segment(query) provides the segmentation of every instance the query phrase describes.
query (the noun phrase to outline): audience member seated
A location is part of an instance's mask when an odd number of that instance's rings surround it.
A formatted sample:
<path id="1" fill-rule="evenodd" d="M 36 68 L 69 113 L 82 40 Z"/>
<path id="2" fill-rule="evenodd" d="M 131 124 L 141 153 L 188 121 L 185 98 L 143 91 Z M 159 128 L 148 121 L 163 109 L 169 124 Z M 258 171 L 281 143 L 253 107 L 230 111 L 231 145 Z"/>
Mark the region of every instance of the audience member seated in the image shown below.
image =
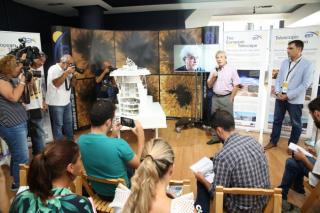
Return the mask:
<path id="1" fill-rule="evenodd" d="M 174 154 L 172 148 L 168 143 L 161 139 L 154 139 L 146 143 L 146 144 L 142 154 L 142 161 L 131 180 L 132 182 L 132 186 L 131 190 L 119 186 L 116 190 L 115 198 L 110 206 L 114 208 L 115 212 L 130 213 L 134 212 L 145 213 L 169 212 L 174 213 L 190 213 L 194 212 L 194 202 L 192 193 L 187 194 L 171 200 L 166 193 L 166 189 L 169 184 L 170 179 L 173 172 Z"/>
<path id="2" fill-rule="evenodd" d="M 239 135 L 235 130 L 235 124 L 233 116 L 229 112 L 222 110 L 217 110 L 212 117 L 211 124 L 221 141 L 223 141 L 223 147 L 216 155 L 213 159 L 213 170 L 215 174 L 214 179 L 212 184 L 205 179 L 204 175 L 200 173 L 196 173 L 195 176 L 197 180 L 197 194 L 196 205 L 200 204 L 204 212 L 208 213 L 210 208 L 210 200 L 214 195 L 215 187 L 219 185 L 230 188 L 234 187 L 255 188 L 270 188 L 269 174 L 268 167 L 268 163 L 262 147 L 258 141 L 252 137 Z M 228 212 L 232 213 L 239 212 L 262 212 L 262 210 L 266 204 L 267 198 L 263 196 L 235 195 L 226 195 L 224 198 L 224 209 Z"/>
<path id="3" fill-rule="evenodd" d="M 317 145 L 316 150 L 312 148 L 309 148 L 309 152 L 318 157 L 317 158 L 313 157 L 307 157 L 303 152 L 299 150 L 293 153 L 293 157 L 288 159 L 287 159 L 284 172 L 281 183 L 279 187 L 282 188 L 282 197 L 283 201 L 282 203 L 283 211 L 291 211 L 295 206 L 287 202 L 287 196 L 290 188 L 299 193 L 305 194 L 303 183 L 304 176 L 309 177 L 309 185 L 316 186 L 319 180 L 320 176 L 320 145 L 318 141 Z M 309 103 L 308 107 L 311 115 L 317 128 L 320 128 L 320 98 L 318 97 Z"/>
<path id="4" fill-rule="evenodd" d="M 10 212 L 12 213 L 21 212 L 19 213 L 28 212 L 93 212 L 93 208 L 90 202 L 87 198 L 75 194 L 70 191 L 69 187 L 76 176 L 80 175 L 82 167 L 80 153 L 78 145 L 73 142 L 56 142 L 47 146 L 42 153 L 35 156 L 31 162 L 27 177 L 27 181 L 29 188 L 17 194 L 10 208 Z"/>
<path id="5" fill-rule="evenodd" d="M 131 186 L 129 180 L 132 175 L 132 170 L 138 168 L 140 163 L 140 159 L 145 140 L 144 133 L 141 125 L 137 120 L 135 123 L 135 128 L 132 129 L 133 133 L 137 136 L 138 142 L 138 149 L 136 155 L 134 152 L 126 141 L 120 138 L 117 138 L 117 132 L 121 128 L 120 124 L 113 124 L 113 120 L 115 113 L 115 106 L 110 100 L 100 100 L 94 103 L 90 112 L 91 128 L 91 132 L 88 134 L 81 135 L 78 141 L 80 148 L 83 162 L 87 175 L 99 178 L 124 178 L 127 186 Z M 115 193 L 115 186 L 96 182 L 92 182 L 92 186 L 96 193 L 104 200 L 112 201 Z M 110 131 L 111 127 L 112 127 L 113 132 L 110 138 L 106 134 Z"/>

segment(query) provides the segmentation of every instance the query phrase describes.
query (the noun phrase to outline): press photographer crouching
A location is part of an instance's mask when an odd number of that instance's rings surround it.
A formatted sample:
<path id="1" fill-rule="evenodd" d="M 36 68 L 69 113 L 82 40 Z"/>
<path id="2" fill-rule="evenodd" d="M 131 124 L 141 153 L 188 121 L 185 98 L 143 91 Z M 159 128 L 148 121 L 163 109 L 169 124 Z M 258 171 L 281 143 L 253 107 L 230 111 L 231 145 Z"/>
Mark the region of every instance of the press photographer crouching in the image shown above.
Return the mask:
<path id="1" fill-rule="evenodd" d="M 62 56 L 59 63 L 51 66 L 48 71 L 47 82 L 47 87 L 46 102 L 49 106 L 49 110 L 52 124 L 52 130 L 53 136 L 55 141 L 62 141 L 64 138 L 64 133 L 67 141 L 73 141 L 73 130 L 72 111 L 70 99 L 71 94 L 71 90 L 72 80 L 76 72 L 83 73 L 83 70 L 76 67 L 73 60 L 72 56 L 67 54 Z"/>
<path id="2" fill-rule="evenodd" d="M 13 182 L 11 188 L 12 191 L 16 191 L 19 187 L 19 164 L 28 163 L 29 159 L 27 140 L 27 114 L 25 109 L 22 104 L 21 98 L 24 92 L 26 83 L 24 74 L 22 72 L 23 65 L 22 60 L 25 60 L 27 54 L 23 54 L 18 61 L 14 55 L 7 55 L 0 59 L 0 137 L 4 139 L 8 146 L 11 156 L 10 170 L 13 177 Z M 18 82 L 14 83 L 13 79 L 18 77 Z"/>
<path id="3" fill-rule="evenodd" d="M 96 78 L 95 77 L 96 83 L 96 94 L 97 100 L 101 100 L 108 99 L 115 103 L 117 99 L 116 96 L 118 92 L 118 89 L 113 78 L 113 77 L 110 76 L 110 73 L 116 69 L 117 68 L 115 68 L 111 66 L 111 62 L 107 61 L 103 61 L 97 65 L 93 66 L 92 69 L 94 71 Z"/>

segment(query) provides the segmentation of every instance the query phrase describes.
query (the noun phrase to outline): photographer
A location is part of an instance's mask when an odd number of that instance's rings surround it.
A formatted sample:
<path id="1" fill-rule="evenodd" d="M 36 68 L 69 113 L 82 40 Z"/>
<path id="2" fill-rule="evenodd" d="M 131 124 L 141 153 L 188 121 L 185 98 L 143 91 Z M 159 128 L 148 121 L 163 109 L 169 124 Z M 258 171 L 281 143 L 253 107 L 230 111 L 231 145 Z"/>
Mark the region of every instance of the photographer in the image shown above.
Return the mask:
<path id="1" fill-rule="evenodd" d="M 31 137 L 33 154 L 34 156 L 40 153 L 44 148 L 45 137 L 43 115 L 42 111 L 47 110 L 47 106 L 44 101 L 45 87 L 44 74 L 42 70 L 39 70 L 44 64 L 46 60 L 45 54 L 39 52 L 32 61 L 30 67 L 30 71 L 33 75 L 31 82 L 28 85 L 29 92 L 30 102 L 29 104 L 25 104 L 28 114 L 28 122 L 29 136 Z"/>
<path id="2" fill-rule="evenodd" d="M 60 58 L 60 62 L 55 64 L 50 67 L 48 71 L 47 82 L 47 87 L 46 102 L 49 106 L 49 110 L 51 118 L 52 125 L 52 129 L 54 140 L 61 141 L 64 137 L 63 132 L 69 142 L 73 140 L 73 131 L 72 112 L 70 99 L 71 93 L 71 81 L 76 71 L 76 68 L 74 64 L 74 61 L 71 55 L 64 55 Z"/>
<path id="3" fill-rule="evenodd" d="M 108 61 L 104 61 L 97 67 L 93 67 L 94 72 L 96 76 L 95 81 L 96 79 L 96 95 L 97 99 L 108 99 L 112 101 L 114 103 L 116 100 L 117 88 L 113 79 L 110 75 L 110 72 L 116 69 L 112 67 L 110 62 Z"/>
<path id="4" fill-rule="evenodd" d="M 27 140 L 27 114 L 20 100 L 25 89 L 26 82 L 25 81 L 25 76 L 21 73 L 23 65 L 21 61 L 25 59 L 26 55 L 25 54 L 17 61 L 15 55 L 7 55 L 0 59 L 0 137 L 4 139 L 8 145 L 11 156 L 10 170 L 14 180 L 11 187 L 12 192 L 18 190 L 19 186 L 19 164 L 28 163 L 29 159 Z M 13 83 L 13 79 L 18 77 L 19 82 L 16 84 Z"/>

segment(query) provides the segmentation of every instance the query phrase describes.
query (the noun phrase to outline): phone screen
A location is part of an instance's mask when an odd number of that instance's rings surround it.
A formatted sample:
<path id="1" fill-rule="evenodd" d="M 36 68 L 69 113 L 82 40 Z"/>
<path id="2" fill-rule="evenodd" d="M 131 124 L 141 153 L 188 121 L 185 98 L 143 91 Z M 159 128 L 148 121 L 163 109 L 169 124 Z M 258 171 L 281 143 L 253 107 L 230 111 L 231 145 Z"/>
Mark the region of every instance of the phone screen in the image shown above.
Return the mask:
<path id="1" fill-rule="evenodd" d="M 129 127 L 134 128 L 135 126 L 134 120 L 129 118 L 123 117 L 121 117 L 121 125 L 124 126 L 125 126 Z"/>

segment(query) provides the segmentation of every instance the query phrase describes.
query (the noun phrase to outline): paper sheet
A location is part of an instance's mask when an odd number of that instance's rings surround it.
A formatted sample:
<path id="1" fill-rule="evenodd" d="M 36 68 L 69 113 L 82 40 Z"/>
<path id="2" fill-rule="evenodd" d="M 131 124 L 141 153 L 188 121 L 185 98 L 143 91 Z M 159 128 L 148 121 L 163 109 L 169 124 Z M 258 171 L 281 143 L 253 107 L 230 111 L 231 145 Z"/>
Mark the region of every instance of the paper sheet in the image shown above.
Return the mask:
<path id="1" fill-rule="evenodd" d="M 313 157 L 313 155 L 300 146 L 297 145 L 293 143 L 290 143 L 288 148 L 293 151 L 298 151 L 298 149 L 302 151 L 305 155 L 309 157 Z"/>
<path id="2" fill-rule="evenodd" d="M 205 178 L 208 182 L 212 183 L 214 178 L 213 165 L 212 161 L 207 157 L 204 157 L 197 162 L 191 166 L 190 165 L 190 169 L 194 172 L 201 172 L 203 174 Z"/>

